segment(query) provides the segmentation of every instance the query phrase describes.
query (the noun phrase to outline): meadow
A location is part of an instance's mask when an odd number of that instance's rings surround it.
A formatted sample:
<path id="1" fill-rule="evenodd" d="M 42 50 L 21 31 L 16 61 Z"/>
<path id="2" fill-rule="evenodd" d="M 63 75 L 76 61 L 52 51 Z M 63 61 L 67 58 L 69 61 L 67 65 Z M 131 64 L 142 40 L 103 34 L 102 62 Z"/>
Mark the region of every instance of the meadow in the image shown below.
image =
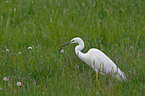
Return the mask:
<path id="1" fill-rule="evenodd" d="M 1 0 L 0 3 L 0 96 L 69 96 L 145 96 L 145 0 Z M 106 77 L 100 75 L 97 81 L 95 77 L 96 73 L 87 65 L 78 58 L 75 54 L 74 49 L 76 45 L 75 43 L 64 48 L 64 53 L 60 54 L 59 50 L 62 44 L 69 42 L 73 37 L 81 37 L 85 43 L 85 47 L 82 52 L 87 52 L 91 48 L 97 48 L 101 50 L 115 62 L 116 64 L 126 75 L 128 82 L 121 82 L 115 79 L 109 78 L 109 85 L 106 84 Z M 22 82 L 21 86 L 17 86 L 17 82 Z M 7 80 L 3 79 L 7 76 Z"/>

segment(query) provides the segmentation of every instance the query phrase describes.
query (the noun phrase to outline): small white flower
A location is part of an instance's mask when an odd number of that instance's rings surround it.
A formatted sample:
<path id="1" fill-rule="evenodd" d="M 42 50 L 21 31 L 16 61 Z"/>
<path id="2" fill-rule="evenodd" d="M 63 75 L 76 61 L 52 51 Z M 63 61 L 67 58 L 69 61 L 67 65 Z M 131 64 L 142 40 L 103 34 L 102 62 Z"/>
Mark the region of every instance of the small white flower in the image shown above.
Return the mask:
<path id="1" fill-rule="evenodd" d="M 3 19 L 3 16 L 1 16 L 1 19 Z"/>
<path id="2" fill-rule="evenodd" d="M 64 53 L 64 50 L 63 49 L 59 52 Z"/>
<path id="3" fill-rule="evenodd" d="M 7 81 L 10 80 L 6 77 L 4 77 L 4 81 Z"/>
<path id="4" fill-rule="evenodd" d="M 0 89 L 1 90 L 2 90 L 1 86 Z"/>
<path id="5" fill-rule="evenodd" d="M 21 52 L 18 52 L 18 54 L 21 54 Z"/>
<path id="6" fill-rule="evenodd" d="M 16 8 L 14 8 L 14 12 L 16 12 Z"/>
<path id="7" fill-rule="evenodd" d="M 21 86 L 23 84 L 21 82 L 17 82 L 17 86 Z"/>
<path id="8" fill-rule="evenodd" d="M 7 52 L 9 52 L 9 49 L 6 49 Z"/>
<path id="9" fill-rule="evenodd" d="M 28 49 L 32 49 L 32 47 L 28 47 Z"/>

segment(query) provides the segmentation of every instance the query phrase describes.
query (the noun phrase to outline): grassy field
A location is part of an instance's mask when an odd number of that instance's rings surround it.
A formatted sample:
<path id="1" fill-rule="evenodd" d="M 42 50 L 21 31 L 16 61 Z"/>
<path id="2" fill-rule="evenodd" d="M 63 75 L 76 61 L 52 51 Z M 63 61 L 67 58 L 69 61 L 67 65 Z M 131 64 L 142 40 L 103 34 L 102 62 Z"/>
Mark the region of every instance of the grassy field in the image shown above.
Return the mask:
<path id="1" fill-rule="evenodd" d="M 38 96 L 145 96 L 145 0 L 1 0 L 0 3 L 0 96 L 31 96 L 29 95 Z M 106 85 L 106 78 L 99 75 L 99 78 L 96 82 L 95 76 L 95 72 L 87 65 L 80 60 L 75 54 L 74 49 L 77 44 L 73 44 L 64 48 L 64 54 L 59 54 L 59 50 L 61 45 L 69 41 L 75 37 L 81 37 L 85 42 L 85 47 L 83 52 L 87 52 L 90 48 L 94 47 L 101 50 L 114 61 L 119 68 L 125 73 L 129 81 L 127 82 L 121 82 L 117 80 L 110 78 L 110 81 L 108 85 Z M 17 86 L 17 82 L 21 82 L 23 84 L 21 86 Z M 8 81 L 4 81 L 4 77 L 8 77 Z M 28 49 L 28 47 L 32 47 L 32 49 Z"/>

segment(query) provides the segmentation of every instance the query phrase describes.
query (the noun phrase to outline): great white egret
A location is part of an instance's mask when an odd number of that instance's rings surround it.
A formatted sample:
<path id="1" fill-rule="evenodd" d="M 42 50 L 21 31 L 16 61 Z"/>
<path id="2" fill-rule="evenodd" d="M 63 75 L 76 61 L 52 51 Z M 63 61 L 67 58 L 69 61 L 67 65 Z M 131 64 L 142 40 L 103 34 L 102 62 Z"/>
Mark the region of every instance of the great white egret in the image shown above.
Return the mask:
<path id="1" fill-rule="evenodd" d="M 90 49 L 87 53 L 82 53 L 81 51 L 84 47 L 84 42 L 81 38 L 77 37 L 75 38 L 74 38 L 69 42 L 63 45 L 62 44 L 60 51 L 64 46 L 74 43 L 78 43 L 78 44 L 75 48 L 75 52 L 78 57 L 84 62 L 94 69 L 96 72 L 96 78 L 98 78 L 98 72 L 102 74 L 102 75 L 106 75 L 106 77 L 109 73 L 110 74 L 115 77 L 119 80 L 127 80 L 124 73 L 120 70 L 112 60 L 101 51 L 98 49 L 94 48 Z"/>

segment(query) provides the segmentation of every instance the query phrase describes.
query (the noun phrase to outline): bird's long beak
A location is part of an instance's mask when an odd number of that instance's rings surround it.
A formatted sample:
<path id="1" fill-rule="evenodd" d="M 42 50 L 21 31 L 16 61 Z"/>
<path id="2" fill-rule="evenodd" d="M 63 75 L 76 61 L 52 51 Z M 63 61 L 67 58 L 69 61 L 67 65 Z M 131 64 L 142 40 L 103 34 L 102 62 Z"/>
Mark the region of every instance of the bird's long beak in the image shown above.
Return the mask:
<path id="1" fill-rule="evenodd" d="M 71 44 L 71 42 L 69 42 L 61 46 L 61 48 L 67 45 Z"/>
<path id="2" fill-rule="evenodd" d="M 72 43 L 73 42 L 69 42 L 65 44 L 61 46 L 61 47 L 59 51 L 59 53 L 62 49 L 62 47 L 63 47 Z"/>

